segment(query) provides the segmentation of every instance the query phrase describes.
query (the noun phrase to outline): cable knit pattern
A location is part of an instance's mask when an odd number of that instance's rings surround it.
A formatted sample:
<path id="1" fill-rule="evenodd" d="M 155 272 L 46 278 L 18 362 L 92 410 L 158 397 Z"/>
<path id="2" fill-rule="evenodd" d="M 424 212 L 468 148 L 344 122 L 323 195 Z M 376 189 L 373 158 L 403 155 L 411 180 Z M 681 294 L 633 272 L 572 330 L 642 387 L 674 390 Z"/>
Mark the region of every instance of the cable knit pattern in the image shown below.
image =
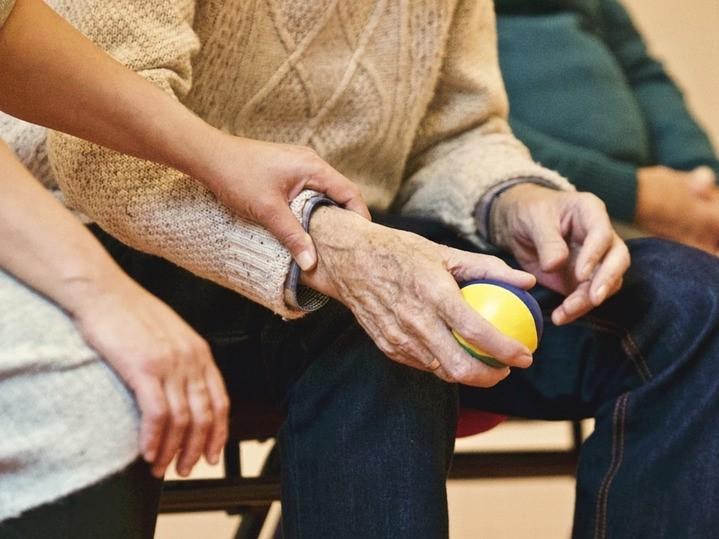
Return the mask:
<path id="1" fill-rule="evenodd" d="M 307 145 L 360 185 L 370 206 L 438 218 L 479 243 L 473 214 L 479 198 L 496 184 L 519 177 L 536 177 L 563 188 L 571 188 L 565 180 L 531 162 L 527 150 L 513 138 L 506 124 L 507 103 L 498 68 L 492 2 L 488 0 L 420 0 L 400 3 L 389 0 L 317 0 L 302 2 L 294 0 L 173 0 L 112 2 L 108 0 L 53 0 L 54 7 L 111 54 L 173 95 L 213 125 L 243 137 Z M 65 135 L 49 135 L 51 163 L 70 203 L 135 248 L 159 255 L 241 293 L 289 318 L 302 314 L 284 304 L 282 291 L 290 263 L 289 254 L 263 230 L 231 215 L 197 182 L 169 169 L 115 153 Z M 302 203 L 292 205 L 301 213 Z"/>

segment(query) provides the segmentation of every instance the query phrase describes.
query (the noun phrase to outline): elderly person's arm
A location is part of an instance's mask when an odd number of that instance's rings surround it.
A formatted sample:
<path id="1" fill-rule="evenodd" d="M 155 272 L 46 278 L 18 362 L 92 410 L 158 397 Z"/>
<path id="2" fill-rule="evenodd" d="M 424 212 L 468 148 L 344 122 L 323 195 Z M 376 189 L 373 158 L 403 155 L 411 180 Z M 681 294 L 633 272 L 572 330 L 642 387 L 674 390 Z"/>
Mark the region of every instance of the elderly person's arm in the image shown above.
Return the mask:
<path id="1" fill-rule="evenodd" d="M 586 313 L 617 290 L 629 262 L 626 248 L 613 231 L 603 205 L 592 195 L 576 194 L 566 180 L 532 162 L 526 149 L 512 136 L 506 122 L 506 100 L 497 63 L 492 2 L 467 1 L 457 7 L 439 85 L 415 144 L 415 156 L 410 165 L 411 176 L 399 204 L 403 213 L 439 219 L 480 244 L 491 237 L 498 246 L 510 250 L 525 268 L 536 274 L 542 283 L 569 296 L 553 315 L 555 323 L 566 323 Z M 529 288 L 534 278 L 511 269 L 496 258 L 449 249 L 408 234 L 361 222 L 341 210 L 323 207 L 313 216 L 310 230 L 319 252 L 318 269 L 303 276 L 306 283 L 346 303 L 380 348 L 397 361 L 423 369 L 437 359 L 441 366 L 434 372 L 446 379 L 479 386 L 493 385 L 508 374 L 508 369 L 492 370 L 465 354 L 452 339 L 449 328 L 454 328 L 471 341 L 510 366 L 527 367 L 532 361 L 527 349 L 501 335 L 464 305 L 456 282 L 486 276 Z"/>

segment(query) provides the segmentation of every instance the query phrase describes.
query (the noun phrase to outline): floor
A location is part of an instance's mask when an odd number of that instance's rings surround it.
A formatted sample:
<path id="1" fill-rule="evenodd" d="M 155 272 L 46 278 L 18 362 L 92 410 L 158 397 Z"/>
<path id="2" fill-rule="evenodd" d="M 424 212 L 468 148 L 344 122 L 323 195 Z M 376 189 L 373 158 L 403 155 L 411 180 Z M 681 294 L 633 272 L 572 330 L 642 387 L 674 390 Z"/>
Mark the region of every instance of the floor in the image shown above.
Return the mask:
<path id="1" fill-rule="evenodd" d="M 455 539 L 498 538 L 523 539 L 555 539 L 570 536 L 575 481 L 570 478 L 541 478 L 534 479 L 449 481 L 448 494 L 450 510 L 450 538 Z M 571 443 L 570 428 L 567 423 L 531 422 L 504 424 L 487 433 L 457 441 L 457 450 L 540 449 L 567 447 Z M 231 539 L 240 517 L 230 517 L 222 513 L 197 513 L 189 515 L 161 515 L 158 522 L 156 539 Z M 252 473 L 252 468 L 256 469 L 269 448 L 268 444 L 251 443 L 243 445 L 243 466 Z M 199 465 L 192 477 L 212 477 L 221 473 L 221 469 Z M 280 509 L 278 503 L 271 514 L 277 519 Z M 265 537 L 272 537 L 270 530 L 265 530 Z"/>

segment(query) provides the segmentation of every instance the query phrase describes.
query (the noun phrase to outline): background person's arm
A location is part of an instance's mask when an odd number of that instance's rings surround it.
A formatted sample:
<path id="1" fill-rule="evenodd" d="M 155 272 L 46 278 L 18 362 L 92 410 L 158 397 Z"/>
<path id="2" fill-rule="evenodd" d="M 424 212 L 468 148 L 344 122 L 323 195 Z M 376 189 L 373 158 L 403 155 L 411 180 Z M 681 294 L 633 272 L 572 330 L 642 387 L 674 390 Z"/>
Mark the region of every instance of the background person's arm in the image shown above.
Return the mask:
<path id="1" fill-rule="evenodd" d="M 288 202 L 304 188 L 319 190 L 337 202 L 362 212 L 366 211 L 356 187 L 309 151 L 288 146 L 274 145 L 229 136 L 205 123 L 169 95 L 109 57 L 40 0 L 15 0 L 15 4 L 0 32 L 0 109 L 14 116 L 89 140 L 118 151 L 173 167 L 203 182 L 238 215 L 263 224 L 290 249 L 301 266 L 308 268 L 314 264 L 315 256 L 311 241 L 289 209 Z M 171 45 L 182 51 L 173 66 L 181 70 L 176 76 L 164 72 L 165 65 L 144 74 L 168 90 L 183 95 L 189 75 L 189 56 L 197 48 L 197 41 L 186 22 L 181 21 L 182 28 Z M 269 173 L 262 166 L 270 153 L 280 165 Z"/>
<path id="2" fill-rule="evenodd" d="M 681 91 L 675 82 L 667 73 L 661 63 L 651 56 L 644 41 L 624 7 L 616 0 L 600 0 L 601 28 L 604 38 L 620 65 L 644 114 L 656 164 L 679 170 L 689 171 L 700 166 L 708 166 L 719 176 L 719 161 L 706 133 L 689 111 Z"/>
<path id="3" fill-rule="evenodd" d="M 714 184 L 714 174 L 710 168 L 700 167 L 688 172 L 659 166 L 639 168 L 632 164 L 611 158 L 598 151 L 568 143 L 543 133 L 513 118 L 511 124 L 515 134 L 532 148 L 534 158 L 571 179 L 579 191 L 585 191 L 593 193 L 603 200 L 611 217 L 641 226 L 646 232 L 692 245 L 716 254 L 719 245 L 719 191 Z"/>

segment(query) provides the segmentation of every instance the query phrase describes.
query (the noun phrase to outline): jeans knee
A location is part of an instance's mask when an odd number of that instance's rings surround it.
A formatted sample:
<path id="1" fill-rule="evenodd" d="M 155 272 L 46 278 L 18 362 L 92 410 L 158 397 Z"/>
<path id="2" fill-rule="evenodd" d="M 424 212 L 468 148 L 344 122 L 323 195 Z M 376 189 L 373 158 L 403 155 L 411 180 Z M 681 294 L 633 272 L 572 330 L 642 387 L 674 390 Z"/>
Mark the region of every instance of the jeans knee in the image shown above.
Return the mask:
<path id="1" fill-rule="evenodd" d="M 655 312 L 664 311 L 671 321 L 678 319 L 685 321 L 689 330 L 695 324 L 718 321 L 719 315 L 719 260 L 715 257 L 699 250 L 669 241 L 652 238 L 632 241 L 628 242 L 632 259 L 632 265 L 625 279 L 625 289 L 634 290 L 637 306 L 647 304 L 647 311 Z"/>

